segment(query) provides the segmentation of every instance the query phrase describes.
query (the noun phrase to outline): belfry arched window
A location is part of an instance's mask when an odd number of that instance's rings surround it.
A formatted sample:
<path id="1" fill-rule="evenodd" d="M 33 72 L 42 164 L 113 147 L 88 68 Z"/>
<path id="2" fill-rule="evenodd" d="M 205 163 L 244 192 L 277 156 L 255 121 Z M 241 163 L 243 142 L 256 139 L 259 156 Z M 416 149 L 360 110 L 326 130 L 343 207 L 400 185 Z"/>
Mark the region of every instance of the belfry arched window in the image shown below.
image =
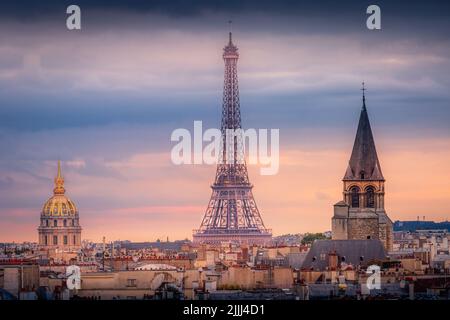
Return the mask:
<path id="1" fill-rule="evenodd" d="M 373 187 L 371 186 L 370 186 L 366 188 L 366 207 L 369 208 L 374 208 L 375 206 L 375 191 Z"/>
<path id="2" fill-rule="evenodd" d="M 359 206 L 359 193 L 360 189 L 357 187 L 352 187 L 350 191 L 351 199 L 351 207 L 356 208 L 360 207 Z"/>

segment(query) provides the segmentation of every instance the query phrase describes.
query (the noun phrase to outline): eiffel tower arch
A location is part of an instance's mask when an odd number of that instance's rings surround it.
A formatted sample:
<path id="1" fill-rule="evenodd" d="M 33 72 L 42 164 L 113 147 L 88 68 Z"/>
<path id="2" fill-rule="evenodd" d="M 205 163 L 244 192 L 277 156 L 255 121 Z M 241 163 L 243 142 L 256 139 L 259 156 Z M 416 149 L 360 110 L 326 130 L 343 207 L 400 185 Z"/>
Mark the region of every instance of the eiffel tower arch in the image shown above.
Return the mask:
<path id="1" fill-rule="evenodd" d="M 193 231 L 193 243 L 219 244 L 226 241 L 237 242 L 244 244 L 263 244 L 269 242 L 272 237 L 271 230 L 265 227 L 252 193 L 252 185 L 249 180 L 244 154 L 243 138 L 241 134 L 229 135 L 230 131 L 238 132 L 242 129 L 241 120 L 237 71 L 238 49 L 232 42 L 232 34 L 230 31 L 228 44 L 224 49 L 223 57 L 225 64 L 221 129 L 222 138 L 215 180 L 212 186 L 212 194 L 199 229 Z"/>

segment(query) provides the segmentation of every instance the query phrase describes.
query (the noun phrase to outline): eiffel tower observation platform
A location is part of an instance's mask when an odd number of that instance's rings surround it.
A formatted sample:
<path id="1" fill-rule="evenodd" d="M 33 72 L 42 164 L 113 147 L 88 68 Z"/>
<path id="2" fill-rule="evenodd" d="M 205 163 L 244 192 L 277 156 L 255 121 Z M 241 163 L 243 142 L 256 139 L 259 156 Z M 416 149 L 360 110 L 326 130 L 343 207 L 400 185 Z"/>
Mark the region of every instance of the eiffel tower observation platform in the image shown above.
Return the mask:
<path id="1" fill-rule="evenodd" d="M 193 231 L 193 243 L 219 244 L 223 242 L 236 242 L 244 244 L 264 244 L 270 242 L 272 238 L 271 230 L 266 228 L 255 202 L 252 192 L 253 187 L 249 180 L 245 161 L 243 139 L 238 135 L 229 136 L 226 131 L 242 129 L 241 120 L 237 68 L 237 61 L 239 57 L 238 48 L 232 43 L 232 34 L 230 31 L 228 44 L 224 48 L 223 57 L 225 64 L 221 128 L 222 138 L 215 180 L 212 186 L 212 194 L 199 229 Z"/>
<path id="2" fill-rule="evenodd" d="M 242 244 L 246 244 L 251 245 L 251 244 L 260 245 L 268 244 L 272 239 L 272 234 L 270 229 L 266 229 L 263 231 L 259 229 L 249 230 L 211 229 L 203 231 L 199 229 L 194 230 L 193 243 L 203 243 L 207 244 L 218 245 L 224 242 L 234 242 Z"/>

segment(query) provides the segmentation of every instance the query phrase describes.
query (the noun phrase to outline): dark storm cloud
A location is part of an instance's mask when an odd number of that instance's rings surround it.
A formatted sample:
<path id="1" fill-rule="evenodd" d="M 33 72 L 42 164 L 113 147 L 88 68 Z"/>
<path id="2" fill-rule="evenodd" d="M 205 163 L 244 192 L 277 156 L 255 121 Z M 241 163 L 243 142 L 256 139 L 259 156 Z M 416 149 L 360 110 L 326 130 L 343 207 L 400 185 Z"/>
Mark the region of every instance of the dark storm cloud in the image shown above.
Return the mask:
<path id="1" fill-rule="evenodd" d="M 200 17 L 219 15 L 225 18 L 216 24 L 221 25 L 225 24 L 226 18 L 236 17 L 236 23 L 253 31 L 259 31 L 279 29 L 284 31 L 295 30 L 338 32 L 342 30 L 353 31 L 365 21 L 365 10 L 369 4 L 378 4 L 382 9 L 382 14 L 383 23 L 386 28 L 397 29 L 407 32 L 411 28 L 416 32 L 427 32 L 432 29 L 439 34 L 446 31 L 445 27 L 449 27 L 448 14 L 450 7 L 450 1 L 402 1 L 398 0 L 358 1 L 332 1 L 328 0 L 314 1 L 284 0 L 280 1 L 270 0 L 233 0 L 221 1 L 201 0 L 193 1 L 173 0 L 153 0 L 149 1 L 137 0 L 122 1 L 116 0 L 62 0 L 39 1 L 25 0 L 13 1 L 7 0 L 0 3 L 0 17 L 5 20 L 33 23 L 45 21 L 49 22 L 66 17 L 65 9 L 72 4 L 78 4 L 82 9 L 82 13 L 87 23 L 119 23 L 119 21 L 102 20 L 102 16 L 106 16 L 111 13 L 120 14 L 124 20 L 126 16 L 144 15 L 149 14 L 162 15 L 182 20 L 177 23 L 185 23 L 188 19 L 193 25 Z M 251 18 L 245 20 L 245 16 L 268 16 L 264 24 L 259 24 Z M 275 24 L 271 21 L 280 17 L 284 17 Z M 128 27 L 133 27 L 133 23 L 129 20 Z M 214 24 L 210 24 L 209 28 L 214 28 Z"/>
<path id="2" fill-rule="evenodd" d="M 325 12 L 331 15 L 348 13 L 351 9 L 366 7 L 371 4 L 377 4 L 397 12 L 407 13 L 416 16 L 427 16 L 432 15 L 445 16 L 445 9 L 450 7 L 448 2 L 435 0 L 430 1 L 418 0 L 414 1 L 388 0 L 367 1 L 353 0 L 336 1 L 332 0 L 309 1 L 295 0 L 228 0 L 197 0 L 191 1 L 177 0 L 53 0 L 41 1 L 26 0 L 2 1 L 1 9 L 3 15 L 7 14 L 22 15 L 26 12 L 39 14 L 54 13 L 60 8 L 64 8 L 73 3 L 83 7 L 124 12 L 138 12 L 142 13 L 151 12 L 179 16 L 195 16 L 208 11 L 214 12 L 237 13 L 261 12 L 273 14 L 296 14 L 300 13 L 324 15 Z"/>

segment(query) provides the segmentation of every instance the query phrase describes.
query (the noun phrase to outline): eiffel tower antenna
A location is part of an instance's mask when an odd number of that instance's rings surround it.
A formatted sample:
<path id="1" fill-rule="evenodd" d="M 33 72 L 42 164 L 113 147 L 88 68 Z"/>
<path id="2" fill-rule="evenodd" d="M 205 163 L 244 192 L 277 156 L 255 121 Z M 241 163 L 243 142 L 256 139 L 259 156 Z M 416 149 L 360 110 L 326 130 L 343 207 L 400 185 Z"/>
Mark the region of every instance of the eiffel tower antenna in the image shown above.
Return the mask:
<path id="1" fill-rule="evenodd" d="M 253 186 L 249 181 L 247 169 L 245 161 L 243 139 L 241 133 L 242 126 L 241 120 L 237 68 L 237 63 L 239 56 L 237 47 L 233 44 L 230 31 L 229 43 L 224 47 L 223 56 L 225 66 L 221 128 L 222 138 L 215 180 L 212 186 L 212 194 L 199 229 L 194 230 L 193 237 L 194 243 L 200 243 L 219 244 L 225 241 L 229 241 L 248 244 L 264 244 L 271 240 L 272 236 L 271 230 L 265 227 L 252 193 Z M 230 135 L 231 130 L 234 134 Z"/>

